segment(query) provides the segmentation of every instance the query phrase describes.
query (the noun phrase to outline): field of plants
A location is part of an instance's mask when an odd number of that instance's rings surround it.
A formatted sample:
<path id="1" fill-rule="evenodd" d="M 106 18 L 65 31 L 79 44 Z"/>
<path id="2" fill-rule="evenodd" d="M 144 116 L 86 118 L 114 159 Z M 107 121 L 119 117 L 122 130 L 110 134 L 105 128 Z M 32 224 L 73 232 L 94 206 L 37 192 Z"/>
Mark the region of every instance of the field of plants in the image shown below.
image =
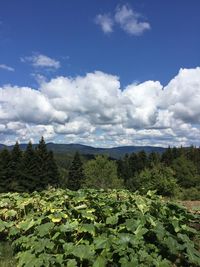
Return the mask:
<path id="1" fill-rule="evenodd" d="M 199 234 L 199 214 L 191 214 L 184 208 L 173 203 L 165 201 L 150 191 L 144 196 L 124 190 L 112 190 L 108 191 L 98 190 L 81 190 L 74 192 L 69 190 L 49 189 L 40 193 L 36 192 L 30 194 L 26 193 L 6 193 L 0 194 L 0 230 L 1 250 L 0 261 L 5 260 L 1 247 L 5 249 L 5 247 L 11 248 L 16 261 L 10 266 L 33 267 L 62 266 L 72 267 L 79 266 L 86 267 L 90 266 L 97 267 L 109 266 L 114 267 L 155 266 L 159 267 L 176 266 L 200 266 Z"/>

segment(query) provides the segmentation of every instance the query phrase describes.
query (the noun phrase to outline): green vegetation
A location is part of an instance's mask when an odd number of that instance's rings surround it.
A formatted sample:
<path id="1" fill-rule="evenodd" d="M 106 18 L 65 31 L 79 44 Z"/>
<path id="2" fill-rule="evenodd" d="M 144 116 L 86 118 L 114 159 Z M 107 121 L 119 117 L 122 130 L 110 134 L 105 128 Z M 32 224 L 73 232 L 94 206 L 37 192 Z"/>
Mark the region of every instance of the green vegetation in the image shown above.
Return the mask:
<path id="1" fill-rule="evenodd" d="M 83 165 L 80 156 L 78 152 L 76 152 L 74 156 L 74 158 L 71 165 L 69 169 L 69 176 L 67 185 L 69 189 L 73 190 L 77 190 L 81 188 L 82 182 L 84 178 L 83 169 Z"/>
<path id="2" fill-rule="evenodd" d="M 161 155 L 154 152 L 149 154 L 142 151 L 125 156 L 119 160 L 111 159 L 104 155 L 94 156 L 90 155 L 82 156 L 78 152 L 73 155 L 54 154 L 48 150 L 43 137 L 36 148 L 30 142 L 23 152 L 17 142 L 11 151 L 4 149 L 0 153 L 0 267 L 47 267 L 62 266 L 73 267 L 77 266 L 86 267 L 127 267 L 138 266 L 149 267 L 186 266 L 195 267 L 200 266 L 200 242 L 199 223 L 200 219 L 199 210 L 191 208 L 192 214 L 182 207 L 162 199 L 160 195 L 171 198 L 195 200 L 200 198 L 200 148 L 169 148 Z"/>
<path id="3" fill-rule="evenodd" d="M 157 190 L 157 193 L 163 195 L 163 196 L 174 197 L 181 199 L 187 199 L 196 200 L 200 199 L 200 148 L 196 148 L 192 147 L 188 148 L 169 148 L 161 155 L 154 152 L 147 154 L 143 151 L 124 156 L 126 157 L 117 161 L 118 171 L 118 176 L 123 180 L 125 185 L 128 189 L 133 191 L 137 190 L 143 193 L 149 190 Z"/>
<path id="4" fill-rule="evenodd" d="M 101 155 L 99 155 L 93 160 L 88 161 L 85 165 L 84 169 L 85 179 L 83 182 L 83 187 L 88 188 L 104 189 L 113 188 L 122 188 L 123 186 L 123 181 L 118 178 L 117 173 L 117 167 L 115 162 L 108 160 L 108 157 Z"/>
<path id="5" fill-rule="evenodd" d="M 200 256 L 198 244 L 199 233 L 195 228 L 200 219 L 199 215 L 193 215 L 180 206 L 163 200 L 150 191 L 144 196 L 124 190 L 105 190 L 84 189 L 76 191 L 57 189 L 50 189 L 42 192 L 24 193 L 1 193 L 0 198 L 0 237 L 2 241 L 11 242 L 16 259 L 18 267 L 69 266 L 67 267 L 84 266 L 102 267 L 107 266 L 126 267 L 139 266 L 143 267 L 164 266 L 191 266 L 196 267 L 200 265 Z"/>
<path id="6" fill-rule="evenodd" d="M 191 147 L 189 148 L 169 148 L 161 155 L 154 152 L 148 154 L 144 151 L 125 155 L 122 159 L 116 160 L 105 155 L 80 155 L 77 151 L 74 155 L 61 153 L 54 155 L 52 151 L 48 151 L 43 137 L 38 145 L 33 147 L 30 142 L 23 152 L 17 142 L 11 151 L 5 149 L 0 152 L 0 192 L 26 192 L 41 191 L 51 186 L 57 188 L 76 190 L 83 188 L 108 189 L 125 188 L 131 191 L 138 191 L 143 194 L 150 190 L 156 190 L 158 194 L 163 196 L 185 200 L 200 200 L 200 148 Z"/>
<path id="7" fill-rule="evenodd" d="M 175 177 L 174 179 L 173 170 L 168 167 L 164 167 L 161 163 L 160 165 L 154 166 L 151 168 L 145 169 L 138 174 L 138 178 L 137 178 L 139 182 L 138 188 L 141 192 L 145 193 L 149 190 L 157 190 L 158 195 L 169 196 L 175 196 L 178 190 L 178 186 L 177 185 Z"/>
<path id="8" fill-rule="evenodd" d="M 3 241 L 5 242 L 0 242 L 0 266 L 3 267 L 15 267 L 16 265 L 17 264 L 13 254 L 13 252 L 10 242 L 7 242 Z"/>
<path id="9" fill-rule="evenodd" d="M 6 148 L 0 154 L 0 192 L 31 192 L 35 190 L 43 190 L 49 186 L 59 186 L 59 176 L 58 167 L 54 159 L 53 151 L 47 151 L 46 145 L 43 136 L 40 141 L 38 146 L 34 150 L 31 143 L 28 144 L 26 150 L 22 152 L 17 142 L 10 153 Z"/>

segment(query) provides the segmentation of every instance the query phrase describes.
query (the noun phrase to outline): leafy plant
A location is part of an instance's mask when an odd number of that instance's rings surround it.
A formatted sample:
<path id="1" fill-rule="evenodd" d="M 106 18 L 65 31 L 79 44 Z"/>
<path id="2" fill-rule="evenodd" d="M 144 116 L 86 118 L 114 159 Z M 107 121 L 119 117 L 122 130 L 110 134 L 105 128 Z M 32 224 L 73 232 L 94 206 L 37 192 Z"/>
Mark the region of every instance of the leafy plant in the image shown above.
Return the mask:
<path id="1" fill-rule="evenodd" d="M 95 267 L 112 266 L 119 266 L 124 267 L 131 266 L 200 266 L 200 256 L 197 239 L 199 232 L 190 226 L 199 220 L 198 215 L 193 215 L 181 206 L 163 200 L 150 190 L 144 197 L 125 190 L 102 190 L 86 189 L 75 191 L 56 189 L 50 189 L 42 192 L 24 193 L 6 193 L 0 195 L 0 234 L 1 240 L 10 241 L 19 267 L 66 266 L 70 267 L 79 266 L 91 266 Z"/>

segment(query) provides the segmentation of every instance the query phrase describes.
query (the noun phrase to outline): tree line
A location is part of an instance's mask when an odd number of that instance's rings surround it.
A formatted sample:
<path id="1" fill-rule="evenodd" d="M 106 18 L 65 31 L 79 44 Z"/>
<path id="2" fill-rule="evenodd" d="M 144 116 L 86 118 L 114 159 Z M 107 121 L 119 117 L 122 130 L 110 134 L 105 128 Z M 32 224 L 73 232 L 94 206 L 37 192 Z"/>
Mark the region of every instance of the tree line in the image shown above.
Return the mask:
<path id="1" fill-rule="evenodd" d="M 144 150 L 137 153 L 127 154 L 121 159 L 117 160 L 112 160 L 105 156 L 96 156 L 96 158 L 88 161 L 84 164 L 81 162 L 80 155 L 76 153 L 69 169 L 67 187 L 74 190 L 84 187 L 101 188 L 125 188 L 134 191 L 145 193 L 149 190 L 156 190 L 158 194 L 165 196 L 175 196 L 186 199 L 200 199 L 200 149 L 195 147 L 185 148 L 168 147 L 165 152 L 161 154 L 154 152 L 148 154 Z"/>
<path id="2" fill-rule="evenodd" d="M 27 146 L 25 151 L 21 150 L 17 141 L 16 143 L 11 151 L 7 149 L 3 149 L 0 154 L 0 192 L 30 192 L 36 190 L 40 191 L 48 187 L 49 185 L 54 186 L 59 186 L 59 174 L 58 167 L 55 161 L 53 152 L 47 150 L 47 149 L 43 136 L 34 150 L 31 142 L 29 142 Z"/>
<path id="3" fill-rule="evenodd" d="M 155 190 L 162 195 L 171 196 L 176 195 L 185 198 L 200 198 L 199 192 L 200 188 L 200 149 L 192 146 L 188 148 L 179 147 L 181 148 L 172 147 L 174 148 L 169 147 L 161 154 L 153 152 L 148 154 L 143 151 L 127 155 L 118 161 L 118 174 L 124 181 L 125 186 L 133 191 L 138 190 L 142 192 L 145 192 L 150 189 Z"/>
<path id="4" fill-rule="evenodd" d="M 47 188 L 48 186 L 68 188 L 72 190 L 77 190 L 81 188 L 101 188 L 105 189 L 112 188 L 125 188 L 134 191 L 145 193 L 149 190 L 157 190 L 158 194 L 165 196 L 176 196 L 187 199 L 199 199 L 200 183 L 200 148 L 193 147 L 187 148 L 173 148 L 169 147 L 161 154 L 153 152 L 149 153 L 142 151 L 137 153 L 127 154 L 119 160 L 111 159 L 107 156 L 103 155 L 93 156 L 89 160 L 85 158 L 77 152 L 66 169 L 59 165 L 60 159 L 56 162 L 55 156 L 52 151 L 48 151 L 43 136 L 35 149 L 30 141 L 25 150 L 23 152 L 17 142 L 11 151 L 5 149 L 0 152 L 0 192 L 31 192 L 35 190 L 39 191 Z"/>

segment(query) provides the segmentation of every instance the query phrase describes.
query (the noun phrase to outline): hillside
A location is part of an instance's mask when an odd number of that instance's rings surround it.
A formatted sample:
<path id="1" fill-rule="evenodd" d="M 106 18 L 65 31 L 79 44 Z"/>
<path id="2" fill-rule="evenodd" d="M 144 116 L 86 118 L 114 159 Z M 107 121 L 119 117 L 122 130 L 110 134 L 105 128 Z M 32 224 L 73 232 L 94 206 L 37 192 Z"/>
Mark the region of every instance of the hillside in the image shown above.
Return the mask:
<path id="1" fill-rule="evenodd" d="M 69 154 L 73 154 L 77 151 L 84 155 L 89 155 L 106 154 L 114 158 L 118 158 L 122 157 L 127 153 L 129 154 L 134 152 L 138 152 L 142 150 L 143 150 L 148 153 L 152 152 L 156 152 L 161 153 L 165 151 L 165 148 L 161 147 L 147 146 L 125 146 L 109 148 L 95 148 L 95 147 L 78 144 L 63 144 L 47 143 L 47 148 L 57 154 L 59 153 L 64 154 L 62 153 Z M 14 147 L 12 146 L 6 146 L 2 144 L 0 144 L 0 150 L 1 150 L 6 147 L 10 150 Z M 20 144 L 20 148 L 24 151 L 27 145 L 25 144 Z M 36 144 L 32 146 L 36 147 Z"/>

